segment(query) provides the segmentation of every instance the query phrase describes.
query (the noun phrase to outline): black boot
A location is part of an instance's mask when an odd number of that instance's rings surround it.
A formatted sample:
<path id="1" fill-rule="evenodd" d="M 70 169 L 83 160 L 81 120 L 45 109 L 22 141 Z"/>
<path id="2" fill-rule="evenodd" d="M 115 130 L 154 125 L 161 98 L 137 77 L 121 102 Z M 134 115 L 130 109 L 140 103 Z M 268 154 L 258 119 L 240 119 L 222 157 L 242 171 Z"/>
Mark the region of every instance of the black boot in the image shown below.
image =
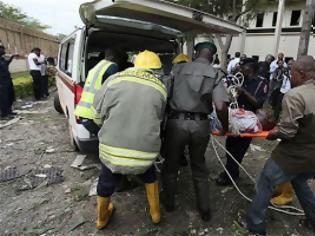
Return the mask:
<path id="1" fill-rule="evenodd" d="M 200 214 L 201 219 L 205 221 L 210 221 L 211 219 L 210 203 L 209 194 L 209 182 L 206 180 L 194 180 L 194 184 L 196 197 L 197 203 L 197 208 Z"/>
<path id="2" fill-rule="evenodd" d="M 169 175 L 166 174 L 162 175 L 162 182 L 163 190 L 161 193 L 161 201 L 163 206 L 167 212 L 171 212 L 175 210 L 175 196 L 177 184 L 177 175 L 172 175 L 174 174 Z"/>

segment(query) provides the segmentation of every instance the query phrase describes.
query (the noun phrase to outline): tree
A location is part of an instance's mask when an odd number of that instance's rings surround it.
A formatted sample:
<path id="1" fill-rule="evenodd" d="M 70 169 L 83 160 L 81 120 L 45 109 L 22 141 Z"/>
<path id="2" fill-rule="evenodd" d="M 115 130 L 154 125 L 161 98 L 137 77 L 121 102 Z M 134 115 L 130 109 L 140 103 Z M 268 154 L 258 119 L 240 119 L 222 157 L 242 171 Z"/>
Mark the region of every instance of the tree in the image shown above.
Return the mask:
<path id="1" fill-rule="evenodd" d="M 18 8 L 14 6 L 7 4 L 6 4 L 1 1 L 0 2 L 0 17 L 2 17 L 16 22 L 25 26 L 27 26 L 37 30 L 43 31 L 46 29 L 50 28 L 50 26 L 43 24 L 38 20 L 32 17 L 29 17 Z"/>
<path id="2" fill-rule="evenodd" d="M 277 0 L 229 0 L 225 1 L 219 0 L 168 0 L 168 1 L 187 6 L 209 13 L 222 18 L 228 19 L 233 22 L 239 22 L 239 24 L 245 27 L 248 26 L 248 22 L 259 13 L 264 11 L 268 6 Z M 221 34 L 214 34 L 215 38 L 218 40 L 219 46 L 221 50 L 221 65 L 224 70 L 226 68 L 227 60 L 227 55 L 231 45 L 232 41 L 233 35 L 225 35 L 225 42 Z"/>
<path id="3" fill-rule="evenodd" d="M 313 22 L 315 4 L 315 0 L 306 0 L 305 10 L 304 11 L 302 27 L 300 36 L 298 52 L 297 58 L 298 58 L 304 55 L 307 55 L 308 51 L 310 34 L 312 29 L 312 20 Z"/>

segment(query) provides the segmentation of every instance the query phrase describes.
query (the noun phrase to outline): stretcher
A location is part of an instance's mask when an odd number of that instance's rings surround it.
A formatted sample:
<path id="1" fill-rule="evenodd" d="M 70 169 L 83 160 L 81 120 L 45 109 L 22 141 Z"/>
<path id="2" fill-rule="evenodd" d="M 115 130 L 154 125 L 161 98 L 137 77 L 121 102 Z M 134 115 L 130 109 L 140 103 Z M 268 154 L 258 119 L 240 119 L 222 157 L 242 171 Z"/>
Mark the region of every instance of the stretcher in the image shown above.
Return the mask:
<path id="1" fill-rule="evenodd" d="M 266 138 L 268 136 L 269 132 L 270 131 L 260 131 L 262 132 L 254 133 L 242 133 L 237 136 L 241 137 L 245 137 L 260 138 Z M 214 131 L 213 130 L 212 135 L 217 136 L 221 136 L 219 131 Z M 236 135 L 231 133 L 227 133 L 223 135 L 226 136 L 233 136 L 235 137 Z"/>

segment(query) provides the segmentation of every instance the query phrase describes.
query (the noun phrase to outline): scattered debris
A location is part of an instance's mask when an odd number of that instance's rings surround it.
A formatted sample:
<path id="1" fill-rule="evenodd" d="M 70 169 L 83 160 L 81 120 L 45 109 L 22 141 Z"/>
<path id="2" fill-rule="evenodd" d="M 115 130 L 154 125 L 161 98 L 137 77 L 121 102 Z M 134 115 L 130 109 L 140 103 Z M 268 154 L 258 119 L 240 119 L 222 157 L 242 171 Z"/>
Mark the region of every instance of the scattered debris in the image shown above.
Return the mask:
<path id="1" fill-rule="evenodd" d="M 20 117 L 14 117 L 16 118 L 12 119 L 7 122 L 3 124 L 0 124 L 0 129 L 1 129 L 8 126 L 12 125 L 17 122 L 22 118 Z"/>
<path id="2" fill-rule="evenodd" d="M 21 110 L 22 109 L 32 108 L 34 104 L 35 103 L 30 103 L 32 104 L 29 104 L 21 106 Z"/>
<path id="3" fill-rule="evenodd" d="M 219 234 L 223 234 L 224 229 L 222 227 L 218 227 L 216 230 Z"/>
<path id="4" fill-rule="evenodd" d="M 44 151 L 47 153 L 52 153 L 56 150 L 52 147 L 49 147 Z"/>
<path id="5" fill-rule="evenodd" d="M 254 151 L 264 152 L 265 150 L 261 147 L 257 145 L 252 144 L 250 145 L 251 151 L 255 152 Z"/>
<path id="6" fill-rule="evenodd" d="M 78 155 L 71 165 L 72 168 L 79 169 L 81 171 L 90 170 L 88 169 L 98 168 L 99 165 L 97 164 L 83 165 L 83 163 L 85 159 L 88 156 L 84 155 Z"/>
<path id="7" fill-rule="evenodd" d="M 71 221 L 73 222 L 69 224 L 72 226 L 70 227 L 69 232 L 73 231 L 87 222 L 89 222 L 80 214 L 76 215 L 73 216 Z"/>
<path id="8" fill-rule="evenodd" d="M 56 168 L 52 167 L 50 168 L 36 169 L 31 171 L 29 174 L 27 174 L 18 186 L 18 191 L 22 191 L 29 190 L 33 189 L 41 185 L 45 185 L 46 186 L 62 182 L 64 181 L 64 178 L 62 174 L 63 170 Z"/>
<path id="9" fill-rule="evenodd" d="M 18 170 L 16 166 L 8 166 L 2 170 L 0 168 L 0 182 L 4 182 L 7 181 L 21 177 L 22 175 L 19 170 Z"/>
<path id="10" fill-rule="evenodd" d="M 71 165 L 72 168 L 79 169 L 81 165 L 82 165 L 84 161 L 87 156 L 85 155 L 77 155 L 75 159 Z"/>
<path id="11" fill-rule="evenodd" d="M 233 190 L 234 188 L 230 186 L 228 187 L 227 187 L 222 190 L 221 191 L 222 194 L 224 194 L 228 192 L 229 191 Z"/>
<path id="12" fill-rule="evenodd" d="M 93 182 L 90 188 L 89 193 L 90 198 L 92 196 L 96 196 L 97 194 L 97 188 L 98 178 L 96 178 Z"/>

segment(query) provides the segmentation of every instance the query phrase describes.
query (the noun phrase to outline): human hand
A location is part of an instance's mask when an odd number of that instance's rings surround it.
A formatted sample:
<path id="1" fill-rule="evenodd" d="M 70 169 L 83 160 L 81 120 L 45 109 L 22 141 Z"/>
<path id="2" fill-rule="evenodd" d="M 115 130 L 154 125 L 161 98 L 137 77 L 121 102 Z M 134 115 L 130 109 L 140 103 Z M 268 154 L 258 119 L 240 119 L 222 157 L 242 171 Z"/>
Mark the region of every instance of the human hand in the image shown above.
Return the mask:
<path id="1" fill-rule="evenodd" d="M 265 138 L 268 140 L 276 140 L 278 137 L 279 133 L 279 129 L 276 127 L 274 128 L 270 131 L 269 132 L 268 136 Z"/>
<path id="2" fill-rule="evenodd" d="M 240 96 L 241 95 L 245 94 L 246 90 L 245 89 L 241 87 L 237 87 L 237 92 Z"/>

